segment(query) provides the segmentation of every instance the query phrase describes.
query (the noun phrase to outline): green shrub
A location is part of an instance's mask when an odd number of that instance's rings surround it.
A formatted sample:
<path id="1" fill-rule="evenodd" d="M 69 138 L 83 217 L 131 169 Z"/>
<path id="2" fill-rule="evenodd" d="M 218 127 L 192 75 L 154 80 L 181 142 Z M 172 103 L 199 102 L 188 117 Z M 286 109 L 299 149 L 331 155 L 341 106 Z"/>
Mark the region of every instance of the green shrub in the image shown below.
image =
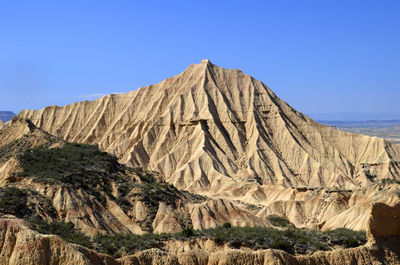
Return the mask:
<path id="1" fill-rule="evenodd" d="M 101 197 L 99 191 L 110 193 L 111 191 L 110 180 L 116 180 L 120 178 L 118 170 L 120 166 L 117 161 L 116 157 L 101 151 L 95 146 L 83 144 L 71 143 L 67 143 L 60 147 L 50 149 L 42 146 L 25 151 L 17 156 L 23 169 L 19 176 L 30 177 L 37 181 L 48 183 L 52 183 L 65 184 L 69 185 L 75 189 L 85 189 L 86 192 L 97 197 Z"/>
<path id="2" fill-rule="evenodd" d="M 318 250 L 327 250 L 332 248 L 336 245 L 340 245 L 346 248 L 358 246 L 366 242 L 365 233 L 361 231 L 354 231 L 346 229 L 338 229 L 326 232 L 319 232 L 314 230 L 298 229 L 294 227 L 290 227 L 284 230 L 265 227 L 234 227 L 228 228 L 220 227 L 199 231 L 188 228 L 177 234 L 154 234 L 150 233 L 141 235 L 123 234 L 100 234 L 91 239 L 78 232 L 71 223 L 53 222 L 48 222 L 36 217 L 28 220 L 32 228 L 42 233 L 51 234 L 57 234 L 67 241 L 89 247 L 94 247 L 97 251 L 109 254 L 117 258 L 126 255 L 134 254 L 135 252 L 151 248 L 163 248 L 165 240 L 177 239 L 184 240 L 195 237 L 195 238 L 204 237 L 212 239 L 218 246 L 226 243 L 233 248 L 239 248 L 243 246 L 249 247 L 253 249 L 268 249 L 268 248 L 284 250 L 292 254 L 310 254 Z"/>
<path id="3" fill-rule="evenodd" d="M 333 230 L 324 232 L 324 235 L 325 234 L 331 237 L 331 239 L 334 244 L 343 245 L 347 248 L 360 246 L 361 245 L 365 244 L 367 241 L 366 235 L 365 231 L 356 231 L 344 228 L 340 228 Z"/>
<path id="4" fill-rule="evenodd" d="M 217 236 L 214 237 L 213 240 L 217 245 L 221 245 L 225 242 L 224 241 L 222 237 L 217 235 Z"/>
<path id="5" fill-rule="evenodd" d="M 90 248 L 92 247 L 92 245 L 89 238 L 75 228 L 73 223 L 56 222 L 58 221 L 53 222 L 41 219 L 41 218 L 37 216 L 31 218 L 27 220 L 32 229 L 33 229 L 40 233 L 45 234 L 54 234 L 59 236 L 70 243 L 78 244 Z"/>
<path id="6" fill-rule="evenodd" d="M 272 225 L 280 227 L 289 227 L 287 226 L 292 225 L 290 221 L 288 219 L 275 215 L 271 215 L 267 217 L 267 219 Z"/>
<path id="7" fill-rule="evenodd" d="M 97 245 L 96 249 L 101 252 L 106 253 L 116 258 L 126 255 L 134 254 L 137 251 L 143 250 L 156 247 L 162 247 L 162 241 L 166 235 L 150 234 L 139 235 L 125 234 L 112 234 L 96 235 L 93 239 L 94 245 Z"/>
<path id="8" fill-rule="evenodd" d="M 21 218 L 22 217 L 30 213 L 30 211 L 28 207 L 27 206 L 27 191 L 13 187 L 2 187 L 4 188 L 0 188 L 0 213 L 3 214 L 11 214 Z"/>
<path id="9" fill-rule="evenodd" d="M 185 228 L 181 233 L 183 237 L 187 238 L 190 237 L 194 236 L 194 232 L 193 229 L 189 228 Z"/>
<path id="10" fill-rule="evenodd" d="M 223 228 L 228 229 L 232 227 L 230 223 L 229 222 L 225 222 L 222 226 Z"/>

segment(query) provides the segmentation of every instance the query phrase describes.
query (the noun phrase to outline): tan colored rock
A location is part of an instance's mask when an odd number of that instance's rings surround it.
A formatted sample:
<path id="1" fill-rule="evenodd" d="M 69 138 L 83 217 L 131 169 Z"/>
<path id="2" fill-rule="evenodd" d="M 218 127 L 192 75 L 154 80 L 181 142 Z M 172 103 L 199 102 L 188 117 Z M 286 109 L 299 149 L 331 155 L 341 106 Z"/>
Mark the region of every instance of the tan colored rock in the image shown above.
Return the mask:
<path id="1" fill-rule="evenodd" d="M 157 84 L 124 94 L 112 95 L 90 102 L 86 101 L 62 107 L 52 106 L 39 111 L 26 110 L 0 128 L 0 147 L 33 131 L 39 136 L 46 130 L 67 140 L 97 144 L 103 149 L 117 155 L 121 162 L 159 171 L 166 179 L 177 187 L 199 193 L 215 199 L 221 198 L 238 206 L 241 203 L 256 205 L 259 209 L 248 211 L 246 219 L 230 219 L 233 225 L 255 224 L 270 214 L 284 215 L 297 226 L 328 229 L 343 227 L 354 229 L 366 229 L 369 203 L 376 202 L 388 203 L 396 200 L 392 193 L 377 192 L 374 188 L 368 188 L 372 183 L 370 179 L 375 173 L 377 179 L 399 177 L 399 147 L 391 144 L 382 139 L 343 132 L 321 125 L 293 109 L 280 99 L 265 85 L 240 71 L 221 68 L 206 61 L 196 65 L 192 65 L 182 73 Z M 218 209 L 192 204 L 198 213 L 206 215 L 199 219 L 197 214 L 191 214 L 192 223 L 198 228 L 213 227 L 227 221 L 222 218 L 218 221 L 208 215 L 217 213 Z M 94 233 L 107 227 L 106 231 L 117 231 L 122 228 L 110 228 L 100 220 L 94 220 L 89 209 L 84 215 L 69 213 L 70 219 L 85 218 L 80 227 Z M 146 207 L 135 202 L 135 206 L 129 214 L 137 223 L 145 220 L 148 215 Z M 11 162 L 5 166 L 0 162 L 0 183 L 4 184 L 14 180 L 9 178 L 16 165 Z M 173 228 L 179 214 L 171 212 L 157 231 Z M 111 220 L 115 217 L 108 212 L 106 220 Z M 25 119 L 32 119 L 32 123 Z"/>
<path id="2" fill-rule="evenodd" d="M 400 249 L 398 245 L 399 233 L 398 217 L 400 204 L 390 206 L 383 204 L 374 204 L 371 208 L 371 218 L 369 222 L 368 234 L 369 244 L 355 248 L 330 251 L 320 251 L 310 255 L 300 255 L 296 256 L 290 255 L 283 251 L 273 250 L 258 250 L 260 251 L 223 249 L 215 247 L 209 241 L 185 242 L 170 242 L 168 246 L 169 251 L 167 252 L 156 249 L 147 250 L 115 260 L 108 256 L 72 244 L 68 244 L 56 236 L 41 235 L 29 229 L 23 221 L 6 219 L 0 219 L 0 263 L 10 265 L 50 264 L 55 265 L 61 264 L 110 265 L 135 265 L 139 264 L 143 265 L 158 264 L 197 265 L 202 264 L 206 265 L 275 264 L 303 265 L 332 264 L 346 264 L 350 265 L 357 264 L 400 264 Z M 376 218 L 382 215 L 386 216 L 383 218 Z"/>
<path id="3" fill-rule="evenodd" d="M 389 178 L 399 179 L 400 149 L 380 138 L 352 134 L 326 127 L 313 121 L 308 117 L 295 110 L 279 98 L 264 84 L 238 70 L 229 70 L 215 66 L 207 59 L 198 64 L 191 65 L 182 73 L 158 83 L 128 93 L 108 96 L 90 102 L 86 101 L 62 107 L 51 106 L 38 111 L 30 110 L 22 111 L 17 117 L 30 119 L 37 126 L 55 135 L 70 141 L 98 144 L 102 149 L 117 155 L 121 162 L 158 171 L 171 183 L 178 187 L 209 196 L 221 196 L 232 198 L 245 196 L 248 190 L 261 184 L 282 185 L 286 187 L 308 186 L 315 187 L 334 187 L 349 188 L 364 187 L 371 182 L 368 177 L 376 175 L 376 179 Z"/>
<path id="4" fill-rule="evenodd" d="M 194 229 L 199 230 L 213 228 L 220 226 L 227 222 L 234 226 L 270 226 L 269 222 L 260 218 L 256 216 L 250 212 L 236 205 L 230 201 L 221 199 L 217 199 L 198 204 L 194 204 L 191 208 L 190 212 L 193 226 Z"/>
<path id="5" fill-rule="evenodd" d="M 202 200 L 211 202 L 200 205 L 196 199 L 192 199 L 193 195 L 188 195 L 178 191 L 174 194 L 166 194 L 164 199 L 175 202 L 170 205 L 161 202 L 157 208 L 151 210 L 157 212 L 156 216 L 152 216 L 145 203 L 140 196 L 130 197 L 132 205 L 130 209 L 122 208 L 106 194 L 99 190 L 100 194 L 105 200 L 89 194 L 83 189 L 77 189 L 69 185 L 65 185 L 37 182 L 30 178 L 18 177 L 14 174 L 21 170 L 16 154 L 41 145 L 45 145 L 54 148 L 65 143 L 65 142 L 32 125 L 29 120 L 16 118 L 11 122 L 7 124 L 8 128 L 0 132 L 0 137 L 8 141 L 15 147 L 5 147 L 10 155 L 0 156 L 0 187 L 10 185 L 30 191 L 36 196 L 29 196 L 28 200 L 33 212 L 46 219 L 71 222 L 85 234 L 91 236 L 101 233 L 114 233 L 118 232 L 139 234 L 143 234 L 148 229 L 140 225 L 148 218 L 155 233 L 173 233 L 181 231 L 186 227 L 192 227 L 193 222 L 196 227 L 209 228 L 229 222 L 233 225 L 263 225 L 263 221 L 252 213 L 246 210 L 241 206 L 232 202 L 213 201 L 206 198 Z M 140 178 L 134 173 L 119 172 L 128 178 L 140 183 Z M 113 196 L 117 196 L 118 190 L 116 183 L 111 183 Z M 195 210 L 191 215 L 191 208 L 201 208 L 202 220 Z M 136 187 L 131 193 L 140 194 L 146 192 Z M 12 135 L 8 133 L 17 131 L 24 131 L 23 135 Z M 42 201 L 49 201 L 52 205 L 43 205 Z"/>
<path id="6" fill-rule="evenodd" d="M 176 220 L 174 212 L 171 206 L 167 206 L 166 204 L 161 202 L 158 209 L 156 216 L 152 224 L 155 233 L 176 233 L 182 231 L 183 228 L 180 223 Z"/>
<path id="7" fill-rule="evenodd" d="M 383 203 L 376 203 L 372 205 L 370 217 L 368 221 L 368 228 L 367 232 L 369 242 L 372 244 L 381 244 L 385 245 L 393 243 L 398 246 L 398 240 L 400 236 L 400 204 L 396 204 L 391 206 Z"/>
<path id="8" fill-rule="evenodd" d="M 9 265 L 27 265 L 50 264 L 52 265 L 59 264 L 90 265 L 88 264 L 99 265 L 118 265 L 119 263 L 107 255 L 99 254 L 79 246 L 67 243 L 57 236 L 45 235 L 41 235 L 27 228 L 27 226 L 22 220 L 0 219 L 0 240 L 1 244 L 0 253 L 0 264 Z"/>

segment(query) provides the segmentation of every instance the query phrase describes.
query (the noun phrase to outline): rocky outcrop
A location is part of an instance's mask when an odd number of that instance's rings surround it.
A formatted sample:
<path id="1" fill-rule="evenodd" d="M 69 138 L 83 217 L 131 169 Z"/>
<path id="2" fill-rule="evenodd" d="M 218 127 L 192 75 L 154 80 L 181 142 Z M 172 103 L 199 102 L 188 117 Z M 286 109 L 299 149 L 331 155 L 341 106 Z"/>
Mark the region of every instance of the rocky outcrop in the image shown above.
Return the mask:
<path id="1" fill-rule="evenodd" d="M 400 203 L 392 206 L 382 203 L 376 203 L 372 205 L 370 217 L 368 221 L 368 239 L 371 244 L 383 245 L 396 246 L 400 236 Z"/>
<path id="2" fill-rule="evenodd" d="M 9 265 L 18 265 L 22 264 L 27 265 L 47 264 L 51 265 L 60 264 L 89 265 L 89 264 L 98 265 L 118 265 L 119 263 L 106 255 L 99 254 L 79 246 L 67 243 L 57 236 L 47 235 L 42 235 L 30 230 L 24 222 L 20 220 L 6 219 L 0 219 L 0 240 L 1 244 L 0 255 L 0 264 Z"/>
<path id="3" fill-rule="evenodd" d="M 92 236 L 98 233 L 125 233 L 142 234 L 147 232 L 164 233 L 179 232 L 188 227 L 198 229 L 212 228 L 227 222 L 235 225 L 266 226 L 270 224 L 257 216 L 237 203 L 220 199 L 211 199 L 180 191 L 171 186 L 158 180 L 154 173 L 126 168 L 115 161 L 112 167 L 117 169 L 109 172 L 107 167 L 93 168 L 93 163 L 83 178 L 87 179 L 87 183 L 92 183 L 93 189 L 89 191 L 86 184 L 82 186 L 78 183 L 64 183 L 55 178 L 45 181 L 29 176 L 19 175 L 23 170 L 19 160 L 20 154 L 39 146 L 52 150 L 68 145 L 67 142 L 51 135 L 33 125 L 30 121 L 16 117 L 11 122 L 7 123 L 6 128 L 0 130 L 0 143 L 4 143 L 0 150 L 0 187 L 16 187 L 28 192 L 27 201 L 31 215 L 37 215 L 47 220 L 56 221 L 71 222 L 79 229 L 87 235 Z M 99 184 L 98 176 L 93 174 L 96 170 L 101 173 L 105 171 L 108 175 L 103 176 L 102 182 L 107 181 L 110 185 L 111 191 L 105 192 Z M 70 172 L 76 173 L 78 169 L 69 168 Z M 121 195 L 121 189 L 125 189 L 124 196 Z M 47 158 L 47 163 L 56 163 L 52 161 Z M 55 175 L 58 170 L 53 168 Z M 79 182 L 79 177 L 74 180 Z M 91 157 L 85 157 L 90 161 Z M 79 148 L 74 151 L 79 152 Z"/>
<path id="4" fill-rule="evenodd" d="M 400 203 L 393 206 L 382 204 L 374 204 L 371 208 L 371 217 L 369 221 L 368 235 L 369 241 L 367 245 L 356 248 L 317 252 L 312 255 L 300 255 L 296 256 L 290 255 L 283 251 L 273 250 L 261 250 L 257 251 L 247 250 L 222 249 L 211 242 L 204 242 L 178 243 L 169 245 L 170 252 L 153 249 L 139 252 L 134 255 L 123 257 L 117 260 L 105 255 L 97 253 L 82 247 L 66 243 L 57 236 L 41 235 L 29 229 L 23 221 L 1 219 L 0 224 L 0 263 L 9 265 L 24 264 L 28 265 L 33 264 L 64 264 L 123 265 L 177 264 L 186 265 L 214 265 L 253 264 L 257 265 L 270 264 L 279 265 L 283 264 L 298 265 L 306 264 L 310 265 L 317 264 L 372 264 L 400 264 L 400 249 L 398 245 L 399 231 L 398 215 L 400 211 Z"/>

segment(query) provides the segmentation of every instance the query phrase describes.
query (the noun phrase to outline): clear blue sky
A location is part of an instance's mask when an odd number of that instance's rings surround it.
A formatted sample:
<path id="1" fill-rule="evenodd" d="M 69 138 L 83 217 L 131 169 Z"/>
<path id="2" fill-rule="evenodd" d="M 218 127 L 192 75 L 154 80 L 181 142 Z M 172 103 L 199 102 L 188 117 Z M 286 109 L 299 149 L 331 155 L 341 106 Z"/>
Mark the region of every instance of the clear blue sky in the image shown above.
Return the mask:
<path id="1" fill-rule="evenodd" d="M 305 113 L 332 113 L 343 112 L 400 114 L 400 0 L 348 0 L 204 1 L 19 1 L 0 1 L 0 110 L 11 110 L 15 112 L 29 108 L 37 109 L 50 105 L 61 105 L 92 98 L 99 94 L 130 91 L 149 84 L 153 84 L 181 72 L 191 63 L 198 63 L 206 57 L 219 66 L 240 69 L 265 83 L 283 99 L 297 109 Z"/>

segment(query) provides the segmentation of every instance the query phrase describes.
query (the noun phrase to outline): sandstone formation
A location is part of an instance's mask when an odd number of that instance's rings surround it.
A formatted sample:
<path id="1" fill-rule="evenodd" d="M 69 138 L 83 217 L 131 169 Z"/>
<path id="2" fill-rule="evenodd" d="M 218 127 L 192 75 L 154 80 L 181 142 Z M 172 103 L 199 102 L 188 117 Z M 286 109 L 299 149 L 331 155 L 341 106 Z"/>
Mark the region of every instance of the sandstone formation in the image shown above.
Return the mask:
<path id="1" fill-rule="evenodd" d="M 253 264 L 257 265 L 268 264 L 300 264 L 400 264 L 400 249 L 397 243 L 399 236 L 399 223 L 400 203 L 393 206 L 382 204 L 374 204 L 371 208 L 368 231 L 369 242 L 364 246 L 355 248 L 322 252 L 318 252 L 312 255 L 302 255 L 296 256 L 290 255 L 283 251 L 271 250 L 258 251 L 211 248 L 212 243 L 197 244 L 194 250 L 189 246 L 176 254 L 176 248 L 171 246 L 171 253 L 153 249 L 139 252 L 134 255 L 121 258 L 116 260 L 106 255 L 100 254 L 79 246 L 66 243 L 56 236 L 41 235 L 29 229 L 23 221 L 1 219 L 0 224 L 0 244 L 3 246 L 0 253 L 1 264 L 13 265 L 20 264 L 53 264 L 118 265 L 134 265 L 139 264 L 143 265 L 158 264 L 195 265 L 216 265 Z M 380 218 L 383 212 L 386 218 Z M 393 229 L 381 229 L 384 227 L 390 227 Z"/>
<path id="2" fill-rule="evenodd" d="M 53 106 L 37 111 L 31 110 L 23 111 L 17 116 L 29 119 L 37 126 L 54 135 L 69 141 L 98 144 L 100 148 L 117 156 L 122 163 L 160 172 L 166 180 L 177 187 L 206 195 L 234 198 L 245 195 L 250 187 L 262 185 L 281 185 L 287 187 L 301 186 L 354 188 L 367 186 L 373 179 L 391 178 L 400 179 L 400 150 L 383 139 L 344 132 L 321 125 L 295 110 L 279 98 L 264 84 L 238 70 L 229 70 L 215 66 L 207 59 L 198 64 L 189 66 L 183 73 L 158 83 L 125 94 L 111 95 L 90 102 L 86 101 L 62 107 Z"/>
<path id="3" fill-rule="evenodd" d="M 0 219 L 0 239 L 1 245 L 0 260 L 0 264 L 9 265 L 18 265 L 22 264 L 26 265 L 49 264 L 76 264 L 74 265 L 104 264 L 117 265 L 119 263 L 106 255 L 99 254 L 79 246 L 66 243 L 59 236 L 43 235 L 39 234 L 31 230 L 27 227 L 26 223 L 20 220 L 10 219 Z"/>
<path id="4" fill-rule="evenodd" d="M 314 122 L 310 118 L 295 110 L 279 98 L 264 84 L 238 70 L 223 69 L 204 59 L 200 64 L 190 65 L 183 73 L 158 83 L 125 94 L 109 95 L 94 101 L 85 101 L 62 107 L 53 106 L 40 110 L 27 110 L 20 113 L 16 119 L 28 119 L 36 126 L 67 141 L 97 144 L 101 149 L 116 155 L 121 163 L 159 172 L 164 179 L 176 187 L 217 200 L 221 198 L 241 204 L 246 208 L 252 217 L 235 221 L 237 225 L 254 223 L 255 217 L 262 219 L 273 213 L 286 217 L 297 226 L 327 229 L 342 227 L 365 230 L 370 202 L 390 203 L 398 200 L 395 185 L 380 185 L 383 179 L 399 180 L 400 174 L 400 148 L 380 138 L 354 134 L 333 129 Z M 154 224 L 156 231 L 170 231 L 181 228 L 165 207 Z M 9 137 L 0 135 L 0 146 L 26 131 L 8 130 Z M 192 215 L 193 226 L 201 228 L 203 224 L 195 224 L 199 219 Z M 10 122 L 3 126 L 10 127 Z M 216 224 L 212 219 L 209 224 Z"/>
<path id="5" fill-rule="evenodd" d="M 115 167 L 120 169 L 105 176 L 106 179 L 110 178 L 112 193 L 108 193 L 96 186 L 97 192 L 93 194 L 86 188 L 74 184 L 54 182 L 38 181 L 33 178 L 18 176 L 18 172 L 22 172 L 18 154 L 35 147 L 44 146 L 50 149 L 62 147 L 66 142 L 47 133 L 33 125 L 29 120 L 15 118 L 0 130 L 0 173 L 0 187 L 15 187 L 29 192 L 28 199 L 31 215 L 35 214 L 48 220 L 55 220 L 72 223 L 87 235 L 94 235 L 98 233 L 112 233 L 121 232 L 137 234 L 142 234 L 146 232 L 165 233 L 181 232 L 185 227 L 191 227 L 195 229 L 205 229 L 220 226 L 225 222 L 229 222 L 237 226 L 269 226 L 269 223 L 244 207 L 234 202 L 197 196 L 174 189 L 163 183 L 148 183 L 142 180 L 141 174 L 152 176 L 153 173 L 149 173 L 138 171 L 131 171 L 116 162 Z M 119 188 L 121 180 L 128 188 L 127 194 L 124 198 L 125 204 L 120 204 L 121 198 Z M 157 193 L 160 200 L 155 204 L 149 204 L 150 197 Z M 91 175 L 87 174 L 90 183 L 96 180 L 90 180 Z M 116 180 L 115 175 L 119 176 Z"/>
<path id="6" fill-rule="evenodd" d="M 190 66 L 183 73 L 163 81 L 125 94 L 111 95 L 90 102 L 86 101 L 62 107 L 53 106 L 40 110 L 23 111 L 6 124 L 0 124 L 0 196 L 6 189 L 23 191 L 25 203 L 21 211 L 17 210 L 0 220 L 0 264 L 136 264 L 394 264 L 400 264 L 398 247 L 400 206 L 399 188 L 400 172 L 400 147 L 379 138 L 353 134 L 323 126 L 290 107 L 261 82 L 237 70 L 223 69 L 204 59 L 200 64 Z M 277 250 L 255 250 L 241 245 L 239 249 L 232 249 L 227 243 L 217 244 L 208 238 L 169 240 L 163 249 L 150 249 L 117 259 L 65 242 L 57 236 L 41 235 L 30 229 L 25 222 L 15 218 L 25 218 L 29 214 L 46 220 L 68 222 L 90 237 L 100 233 L 174 233 L 189 228 L 201 230 L 221 226 L 226 223 L 236 226 L 271 226 L 268 216 L 277 215 L 286 218 L 297 227 L 331 230 L 340 227 L 368 231 L 368 245 L 355 248 L 316 252 L 312 255 L 293 255 Z M 35 156 L 48 162 L 42 164 Z M 107 153 L 100 152 L 96 146 Z"/>

